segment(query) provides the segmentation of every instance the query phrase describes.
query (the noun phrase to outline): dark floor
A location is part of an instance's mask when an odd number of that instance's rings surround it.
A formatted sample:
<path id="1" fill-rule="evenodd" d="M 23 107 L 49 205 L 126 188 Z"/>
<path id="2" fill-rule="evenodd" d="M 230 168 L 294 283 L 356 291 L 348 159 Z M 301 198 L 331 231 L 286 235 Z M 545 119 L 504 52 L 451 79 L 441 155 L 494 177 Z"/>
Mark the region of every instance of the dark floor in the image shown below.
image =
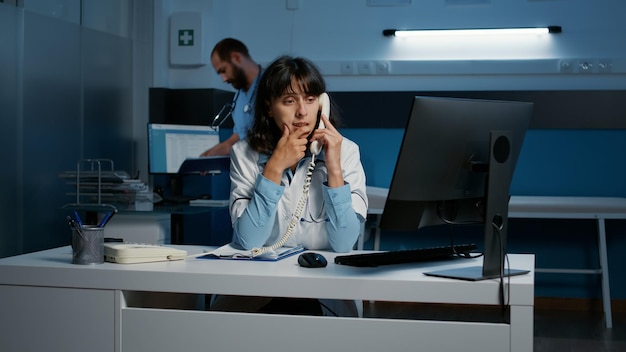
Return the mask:
<path id="1" fill-rule="evenodd" d="M 538 300 L 535 307 L 534 332 L 534 352 L 550 351 L 563 352 L 626 352 L 626 310 L 613 308 L 613 329 L 607 329 L 601 309 L 588 309 L 585 305 L 575 301 L 550 300 L 546 301 Z M 417 305 L 382 302 L 364 303 L 364 315 L 370 317 L 383 316 L 397 318 L 423 318 L 427 316 L 436 319 L 448 319 L 473 321 L 477 311 L 461 307 L 455 307 L 453 316 L 435 306 L 421 304 Z M 480 312 L 481 321 L 498 321 L 502 319 L 502 314 L 499 309 L 487 308 L 482 308 Z"/>
<path id="2" fill-rule="evenodd" d="M 561 310 L 563 309 L 551 310 L 544 308 L 537 308 L 535 312 L 534 341 L 534 352 L 548 351 L 581 352 L 602 352 L 606 351 L 617 352 L 626 352 L 626 312 L 613 310 L 613 328 L 607 330 L 603 313 L 599 311 Z"/>

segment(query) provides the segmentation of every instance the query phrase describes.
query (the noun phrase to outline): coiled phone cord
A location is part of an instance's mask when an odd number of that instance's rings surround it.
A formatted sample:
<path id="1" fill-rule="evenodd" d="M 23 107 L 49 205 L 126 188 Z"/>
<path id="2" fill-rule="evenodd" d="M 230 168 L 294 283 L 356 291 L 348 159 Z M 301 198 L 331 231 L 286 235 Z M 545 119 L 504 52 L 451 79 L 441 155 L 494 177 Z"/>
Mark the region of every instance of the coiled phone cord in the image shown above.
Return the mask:
<path id="1" fill-rule="evenodd" d="M 310 163 L 307 169 L 306 176 L 303 187 L 303 192 L 300 198 L 291 220 L 285 233 L 278 242 L 272 245 L 259 248 L 257 247 L 251 250 L 252 257 L 255 257 L 277 249 L 283 246 L 291 236 L 295 228 L 299 222 L 307 200 L 313 172 L 315 167 L 315 154 L 312 154 Z"/>

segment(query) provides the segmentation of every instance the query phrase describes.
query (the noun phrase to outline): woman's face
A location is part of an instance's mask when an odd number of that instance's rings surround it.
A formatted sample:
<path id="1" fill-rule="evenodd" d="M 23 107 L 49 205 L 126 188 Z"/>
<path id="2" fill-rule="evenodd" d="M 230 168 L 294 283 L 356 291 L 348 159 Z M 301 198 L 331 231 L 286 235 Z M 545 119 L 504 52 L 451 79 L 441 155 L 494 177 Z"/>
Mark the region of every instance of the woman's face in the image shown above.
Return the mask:
<path id="1" fill-rule="evenodd" d="M 291 133 L 305 134 L 310 132 L 314 129 L 317 119 L 317 113 L 319 109 L 319 103 L 318 96 L 314 95 L 308 95 L 302 89 L 301 85 L 297 81 L 292 81 L 292 85 L 279 97 L 273 98 L 268 107 L 268 115 L 273 118 L 279 130 L 283 130 L 284 124 L 288 127 Z"/>

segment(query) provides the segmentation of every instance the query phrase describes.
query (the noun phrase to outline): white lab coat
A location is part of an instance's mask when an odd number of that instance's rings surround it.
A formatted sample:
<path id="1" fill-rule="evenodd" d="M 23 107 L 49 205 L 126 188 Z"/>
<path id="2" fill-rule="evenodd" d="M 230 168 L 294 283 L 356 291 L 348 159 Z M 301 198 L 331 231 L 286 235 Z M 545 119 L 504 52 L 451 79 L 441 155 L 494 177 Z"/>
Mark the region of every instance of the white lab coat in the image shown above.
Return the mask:
<path id="1" fill-rule="evenodd" d="M 230 212 L 234 230 L 233 242 L 247 249 L 276 243 L 286 231 L 298 203 L 302 195 L 307 170 L 311 157 L 302 158 L 294 174 L 288 168 L 283 174 L 280 187 L 261 175 L 270 155 L 261 154 L 251 149 L 246 140 L 242 140 L 234 145 L 231 151 L 231 185 Z M 326 186 L 327 174 L 323 152 L 316 157 L 316 164 L 312 175 L 309 195 L 299 221 L 286 245 L 290 246 L 301 245 L 309 249 L 330 249 L 341 252 L 346 252 L 352 249 L 359 235 L 361 222 L 365 221 L 367 210 L 366 181 L 360 158 L 358 145 L 344 137 L 342 142 L 341 163 L 346 186 L 333 189 Z"/>

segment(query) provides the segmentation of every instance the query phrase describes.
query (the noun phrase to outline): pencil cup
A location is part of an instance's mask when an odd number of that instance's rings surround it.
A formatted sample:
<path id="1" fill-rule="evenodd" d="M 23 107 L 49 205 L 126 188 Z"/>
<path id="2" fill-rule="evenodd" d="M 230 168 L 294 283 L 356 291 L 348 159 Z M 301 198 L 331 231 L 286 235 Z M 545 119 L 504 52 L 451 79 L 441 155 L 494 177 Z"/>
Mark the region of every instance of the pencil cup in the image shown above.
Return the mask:
<path id="1" fill-rule="evenodd" d="M 81 228 L 74 228 L 72 231 L 72 246 L 73 252 L 72 263 L 84 265 L 89 264 L 100 264 L 104 262 L 104 227 L 89 227 L 85 226 Z"/>

